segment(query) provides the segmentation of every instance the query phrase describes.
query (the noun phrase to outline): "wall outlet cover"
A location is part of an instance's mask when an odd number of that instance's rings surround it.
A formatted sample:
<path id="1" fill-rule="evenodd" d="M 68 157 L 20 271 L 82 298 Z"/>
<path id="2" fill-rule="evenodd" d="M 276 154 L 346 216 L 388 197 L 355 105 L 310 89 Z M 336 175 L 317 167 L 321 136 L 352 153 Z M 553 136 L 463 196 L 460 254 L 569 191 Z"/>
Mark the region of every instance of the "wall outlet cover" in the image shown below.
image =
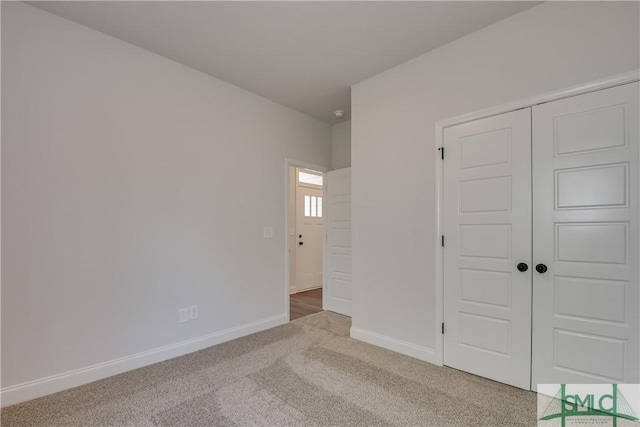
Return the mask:
<path id="1" fill-rule="evenodd" d="M 192 306 L 190 306 L 188 310 L 189 311 L 189 315 L 188 316 L 189 320 L 194 320 L 198 318 L 198 306 L 196 305 Z"/>
<path id="2" fill-rule="evenodd" d="M 179 323 L 184 323 L 189 321 L 189 309 L 187 308 L 183 308 L 179 310 Z"/>

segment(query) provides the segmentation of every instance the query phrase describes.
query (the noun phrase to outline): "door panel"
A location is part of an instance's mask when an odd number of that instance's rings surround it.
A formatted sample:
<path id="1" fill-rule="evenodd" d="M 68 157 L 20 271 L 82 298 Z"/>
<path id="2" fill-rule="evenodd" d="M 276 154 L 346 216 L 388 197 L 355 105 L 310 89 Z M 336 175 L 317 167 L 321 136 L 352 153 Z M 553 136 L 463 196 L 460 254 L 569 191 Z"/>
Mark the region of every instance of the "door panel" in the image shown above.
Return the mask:
<path id="1" fill-rule="evenodd" d="M 534 260 L 549 267 L 545 274 L 534 272 L 533 303 L 533 389 L 540 383 L 598 383 L 639 382 L 640 353 L 639 348 L 639 243 L 638 108 L 639 87 L 636 83 L 545 104 L 533 108 L 533 136 Z"/>
<path id="2" fill-rule="evenodd" d="M 324 296 L 324 305 L 326 309 L 349 316 L 351 315 L 351 203 L 351 168 L 339 169 L 326 173 L 326 211 L 327 243 L 326 280 Z"/>
<path id="3" fill-rule="evenodd" d="M 531 252 L 531 135 L 530 109 L 526 109 L 455 126 L 445 129 L 444 140 L 445 145 L 443 219 L 446 242 L 444 249 L 444 298 L 445 308 L 444 363 L 449 366 L 526 389 L 530 388 L 531 286 L 531 267 L 525 273 L 515 269 L 519 262 L 530 264 Z"/>

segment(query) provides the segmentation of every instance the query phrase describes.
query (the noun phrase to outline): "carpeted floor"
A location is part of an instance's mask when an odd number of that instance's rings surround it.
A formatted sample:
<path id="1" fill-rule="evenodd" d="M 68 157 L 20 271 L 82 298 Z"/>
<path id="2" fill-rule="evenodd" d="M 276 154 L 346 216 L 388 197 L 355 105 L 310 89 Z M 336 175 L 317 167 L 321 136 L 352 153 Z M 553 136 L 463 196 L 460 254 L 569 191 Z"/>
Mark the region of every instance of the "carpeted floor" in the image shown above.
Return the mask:
<path id="1" fill-rule="evenodd" d="M 328 312 L 321 312 L 276 328 L 187 355 L 28 402 L 2 409 L 2 426 L 216 426 L 243 425 L 290 426 L 380 426 L 387 425 L 444 427 L 449 426 L 536 426 L 536 394 L 528 392 L 448 368 L 442 368 L 360 342 L 349 338 L 350 318 Z"/>

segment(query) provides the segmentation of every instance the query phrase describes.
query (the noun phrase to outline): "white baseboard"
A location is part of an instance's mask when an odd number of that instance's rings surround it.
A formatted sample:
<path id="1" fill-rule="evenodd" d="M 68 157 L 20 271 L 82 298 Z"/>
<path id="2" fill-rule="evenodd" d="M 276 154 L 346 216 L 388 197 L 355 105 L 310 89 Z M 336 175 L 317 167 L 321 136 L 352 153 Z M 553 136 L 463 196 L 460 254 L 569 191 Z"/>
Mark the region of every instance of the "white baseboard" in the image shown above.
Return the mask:
<path id="1" fill-rule="evenodd" d="M 285 324 L 289 322 L 288 313 L 279 315 L 176 343 L 113 360 L 51 376 L 3 388 L 0 392 L 0 401 L 2 407 L 11 405 L 82 385 L 111 376 L 187 354 L 237 338 Z"/>
<path id="2" fill-rule="evenodd" d="M 439 362 L 434 349 L 422 346 L 369 331 L 358 328 L 351 327 L 350 332 L 351 338 L 393 351 L 437 365 L 441 365 Z"/>

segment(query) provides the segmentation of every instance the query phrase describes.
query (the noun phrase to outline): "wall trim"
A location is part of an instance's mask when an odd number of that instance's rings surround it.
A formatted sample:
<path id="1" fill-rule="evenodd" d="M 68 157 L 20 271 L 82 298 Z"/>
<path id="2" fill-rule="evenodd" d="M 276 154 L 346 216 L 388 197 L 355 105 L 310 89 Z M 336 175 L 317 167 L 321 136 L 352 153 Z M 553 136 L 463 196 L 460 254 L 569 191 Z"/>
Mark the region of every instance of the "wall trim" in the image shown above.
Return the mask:
<path id="1" fill-rule="evenodd" d="M 418 359 L 424 361 L 434 364 L 437 364 L 437 354 L 435 350 L 431 348 L 422 346 L 412 343 L 387 336 L 359 328 L 351 327 L 350 332 L 351 338 L 361 341 Z"/>
<path id="2" fill-rule="evenodd" d="M 640 70 L 634 70 L 628 72 L 578 85 L 515 101 L 439 121 L 435 124 L 435 149 L 444 148 L 444 132 L 445 128 L 463 123 L 538 105 L 571 97 L 640 81 Z M 436 248 L 435 279 L 436 286 L 435 315 L 435 364 L 442 366 L 444 362 L 444 353 L 443 336 L 441 332 L 441 324 L 444 320 L 444 278 L 443 274 L 444 264 L 443 248 L 441 247 L 440 238 L 442 230 L 443 172 L 443 165 L 438 152 L 434 157 L 434 170 L 436 186 L 435 216 L 436 220 L 435 227 L 437 238 L 435 244 Z"/>
<path id="3" fill-rule="evenodd" d="M 1 407 L 8 406 L 54 393 L 75 387 L 122 373 L 187 354 L 238 338 L 288 323 L 289 319 L 287 312 L 274 316 L 198 337 L 101 363 L 4 388 L 0 392 Z"/>

